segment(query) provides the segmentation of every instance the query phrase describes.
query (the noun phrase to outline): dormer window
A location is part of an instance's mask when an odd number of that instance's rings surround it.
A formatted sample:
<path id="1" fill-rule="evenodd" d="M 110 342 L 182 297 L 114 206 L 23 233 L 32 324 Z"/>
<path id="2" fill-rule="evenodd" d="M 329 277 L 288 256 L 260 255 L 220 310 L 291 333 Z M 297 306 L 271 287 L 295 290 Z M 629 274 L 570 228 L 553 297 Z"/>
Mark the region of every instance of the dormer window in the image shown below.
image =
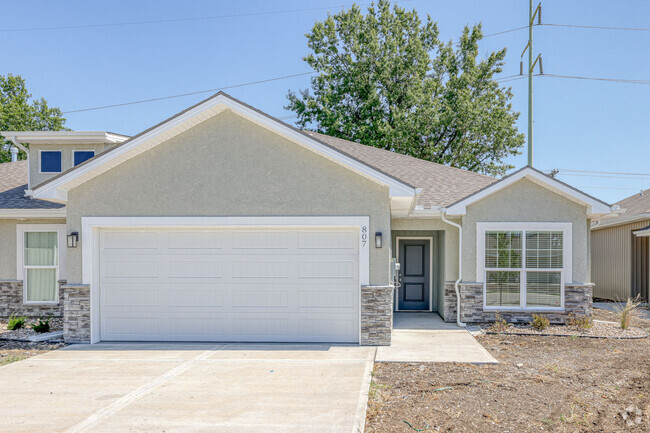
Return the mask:
<path id="1" fill-rule="evenodd" d="M 94 157 L 95 155 L 95 151 L 93 150 L 74 150 L 73 153 L 73 162 L 74 166 L 76 166 Z"/>
<path id="2" fill-rule="evenodd" d="M 62 170 L 62 151 L 58 150 L 41 150 L 40 153 L 40 173 L 60 173 Z"/>

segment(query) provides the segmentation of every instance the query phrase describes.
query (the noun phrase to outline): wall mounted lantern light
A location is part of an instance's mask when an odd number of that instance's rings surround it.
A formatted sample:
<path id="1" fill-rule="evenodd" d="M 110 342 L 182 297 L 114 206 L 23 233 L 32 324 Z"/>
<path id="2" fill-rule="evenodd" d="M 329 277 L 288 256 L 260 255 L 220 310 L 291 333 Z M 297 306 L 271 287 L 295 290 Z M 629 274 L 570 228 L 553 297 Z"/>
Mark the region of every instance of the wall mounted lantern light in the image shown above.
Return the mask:
<path id="1" fill-rule="evenodd" d="M 378 248 L 382 248 L 382 233 L 380 232 L 376 232 L 375 235 L 375 247 Z"/>
<path id="2" fill-rule="evenodd" d="M 76 248 L 78 243 L 79 237 L 79 236 L 78 232 L 72 232 L 71 234 L 67 235 L 67 247 L 70 248 Z"/>

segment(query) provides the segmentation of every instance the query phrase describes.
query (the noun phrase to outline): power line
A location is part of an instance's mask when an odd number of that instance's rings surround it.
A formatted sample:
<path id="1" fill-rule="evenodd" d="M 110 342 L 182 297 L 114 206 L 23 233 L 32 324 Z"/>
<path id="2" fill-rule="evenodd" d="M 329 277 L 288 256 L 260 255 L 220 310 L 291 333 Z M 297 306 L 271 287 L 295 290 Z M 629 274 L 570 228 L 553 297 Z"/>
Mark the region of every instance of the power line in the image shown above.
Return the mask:
<path id="1" fill-rule="evenodd" d="M 609 78 L 594 77 L 576 76 L 569 75 L 549 74 L 544 74 L 541 76 L 547 77 L 558 78 L 573 79 L 586 80 L 603 81 L 624 83 L 633 84 L 650 84 L 650 80 L 631 79 Z"/>
<path id="2" fill-rule="evenodd" d="M 601 174 L 622 175 L 645 176 L 650 176 L 650 173 L 644 173 L 622 172 L 599 171 L 571 169 L 554 169 L 560 172 L 582 173 Z M 546 171 L 553 171 L 548 169 Z"/>
<path id="3" fill-rule="evenodd" d="M 581 173 L 563 173 L 561 172 L 556 174 L 556 176 L 573 176 L 590 177 L 601 178 L 624 179 L 646 180 L 646 181 L 650 180 L 646 177 L 638 177 L 624 176 L 602 175 L 591 174 Z"/>
<path id="4" fill-rule="evenodd" d="M 331 9 L 352 6 L 350 5 L 336 5 L 334 6 L 327 6 L 310 8 L 282 10 L 261 12 L 256 12 L 233 14 L 205 16 L 182 18 L 152 20 L 119 22 L 115 23 L 107 23 L 87 24 L 64 26 L 38 27 L 5 29 L 0 29 L 1 33 L 53 30 L 83 29 L 92 28 L 101 28 L 112 27 L 156 24 L 182 22 L 200 21 L 229 18 L 270 15 L 274 15 L 287 13 L 304 12 Z M 400 3 L 410 2 L 415 0 L 400 0 Z M 370 5 L 371 3 L 358 4 L 358 6 L 363 6 Z"/>
<path id="5" fill-rule="evenodd" d="M 262 80 L 232 85 L 192 92 L 148 99 L 108 105 L 65 111 L 61 114 L 66 114 L 112 108 L 138 104 L 157 101 L 177 98 L 206 93 L 213 93 L 222 90 L 247 86 L 286 79 L 301 76 L 309 75 L 314 73 L 314 71 L 306 72 L 278 77 Z"/>
<path id="6" fill-rule="evenodd" d="M 581 25 L 565 24 L 546 23 L 542 23 L 541 26 L 566 27 L 572 28 L 593 29 L 615 30 L 632 31 L 650 31 L 650 28 L 640 28 L 622 27 L 600 26 Z"/>

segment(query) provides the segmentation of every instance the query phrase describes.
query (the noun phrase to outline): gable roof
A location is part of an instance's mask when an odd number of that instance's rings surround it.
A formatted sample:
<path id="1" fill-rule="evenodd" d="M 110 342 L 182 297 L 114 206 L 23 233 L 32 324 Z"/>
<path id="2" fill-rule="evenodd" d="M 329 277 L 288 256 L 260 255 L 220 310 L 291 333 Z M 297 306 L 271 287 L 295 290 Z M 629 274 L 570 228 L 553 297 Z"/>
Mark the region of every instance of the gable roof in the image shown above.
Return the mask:
<path id="1" fill-rule="evenodd" d="M 30 199 L 24 196 L 27 188 L 28 170 L 27 161 L 19 161 L 17 162 L 9 162 L 0 164 L 0 216 L 12 215 L 21 213 L 21 217 L 24 213 L 23 210 L 36 211 L 38 215 L 55 214 L 65 215 L 64 205 L 43 200 Z M 60 210 L 62 212 L 53 212 Z"/>
<path id="2" fill-rule="evenodd" d="M 621 200 L 615 204 L 620 207 L 623 212 L 621 215 L 600 222 L 599 224 L 592 227 L 593 230 L 598 230 L 604 228 L 646 220 L 650 220 L 650 189 L 648 189 Z"/>
<path id="3" fill-rule="evenodd" d="M 591 216 L 612 214 L 615 210 L 611 205 L 579 190 L 530 166 L 526 166 L 492 184 L 450 205 L 447 209 L 447 215 L 465 215 L 467 206 L 501 190 L 524 178 L 550 190 L 568 199 L 581 204 L 587 206 L 587 215 Z"/>
<path id="4" fill-rule="evenodd" d="M 226 110 L 230 110 L 265 128 L 272 130 L 288 139 L 376 182 L 389 187 L 391 197 L 407 198 L 411 201 L 418 193 L 415 187 L 356 159 L 340 152 L 318 139 L 230 96 L 222 91 L 148 129 L 113 147 L 105 152 L 54 177 L 34 188 L 32 193 L 34 197 L 63 202 L 67 200 L 68 191 L 119 164 L 138 155 L 179 134 L 205 120 Z"/>
<path id="5" fill-rule="evenodd" d="M 354 142 L 313 132 L 307 131 L 309 135 L 317 138 L 341 152 L 356 158 L 380 170 L 417 187 L 422 189 L 417 202 L 417 206 L 426 209 L 434 207 L 445 207 L 499 180 L 485 175 L 432 162 Z"/>

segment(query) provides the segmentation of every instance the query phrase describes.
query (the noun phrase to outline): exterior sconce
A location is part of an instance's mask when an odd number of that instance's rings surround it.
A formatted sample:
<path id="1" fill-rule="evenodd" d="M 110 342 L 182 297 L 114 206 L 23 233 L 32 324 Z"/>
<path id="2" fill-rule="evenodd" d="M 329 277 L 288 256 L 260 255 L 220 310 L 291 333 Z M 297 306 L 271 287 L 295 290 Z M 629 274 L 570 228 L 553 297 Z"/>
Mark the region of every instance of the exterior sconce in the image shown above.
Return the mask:
<path id="1" fill-rule="evenodd" d="M 67 247 L 70 248 L 76 248 L 78 243 L 79 237 L 79 236 L 78 232 L 72 232 L 71 234 L 67 235 Z"/>
<path id="2" fill-rule="evenodd" d="M 376 232 L 375 235 L 375 247 L 378 248 L 382 248 L 382 233 L 380 232 Z"/>

